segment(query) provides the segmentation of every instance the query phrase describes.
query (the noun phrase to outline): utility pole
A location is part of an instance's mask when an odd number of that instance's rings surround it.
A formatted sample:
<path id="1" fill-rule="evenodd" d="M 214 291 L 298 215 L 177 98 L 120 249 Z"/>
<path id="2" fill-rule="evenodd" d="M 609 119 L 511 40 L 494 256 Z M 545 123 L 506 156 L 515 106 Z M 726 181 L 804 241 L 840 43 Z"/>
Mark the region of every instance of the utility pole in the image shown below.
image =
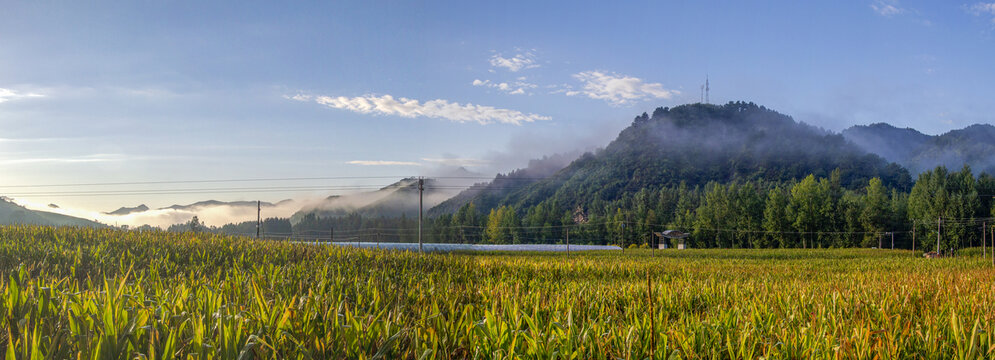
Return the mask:
<path id="1" fill-rule="evenodd" d="M 878 233 L 879 241 L 879 245 L 878 249 L 884 248 L 883 247 L 882 242 L 881 235 L 882 234 Z"/>
<path id="2" fill-rule="evenodd" d="M 622 242 L 622 253 L 625 254 L 625 224 L 623 221 L 622 226 L 622 234 L 621 238 Z"/>
<path id="3" fill-rule="evenodd" d="M 938 221 L 937 226 L 938 224 L 937 231 L 937 255 L 939 255 L 940 251 L 940 239 L 941 227 L 942 217 L 938 217 Z"/>
<path id="4" fill-rule="evenodd" d="M 257 221 L 256 234 L 256 238 L 259 239 L 261 230 L 261 201 L 257 200 Z"/>
<path id="5" fill-rule="evenodd" d="M 569 256 L 569 250 L 570 252 L 569 245 L 569 228 L 567 228 L 566 231 L 566 251 Z"/>
<path id="6" fill-rule="evenodd" d="M 418 234 L 419 252 L 423 253 L 422 227 L 423 213 L 423 200 L 424 182 L 424 178 L 419 178 L 418 182 L 419 200 L 419 205 L 418 228 Z"/>
<path id="7" fill-rule="evenodd" d="M 891 250 L 894 250 L 894 232 L 890 232 L 891 238 Z"/>

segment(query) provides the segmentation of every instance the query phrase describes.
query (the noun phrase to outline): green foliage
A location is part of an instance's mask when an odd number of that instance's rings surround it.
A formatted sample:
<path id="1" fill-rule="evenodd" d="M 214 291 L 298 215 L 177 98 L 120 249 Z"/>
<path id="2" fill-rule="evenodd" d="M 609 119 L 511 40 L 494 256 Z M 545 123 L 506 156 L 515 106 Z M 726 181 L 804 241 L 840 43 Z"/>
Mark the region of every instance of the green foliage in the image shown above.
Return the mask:
<path id="1" fill-rule="evenodd" d="M 878 178 L 874 178 L 869 181 L 864 199 L 863 210 L 860 215 L 860 221 L 866 233 L 864 239 L 864 247 L 877 246 L 877 239 L 886 229 L 890 212 L 890 204 L 886 190 Z"/>
<path id="2" fill-rule="evenodd" d="M 802 236 L 802 247 L 815 247 L 816 234 L 827 227 L 833 207 L 829 191 L 829 183 L 825 178 L 818 182 L 813 175 L 809 175 L 791 189 L 791 196 L 787 212 L 792 225 Z"/>
<path id="3" fill-rule="evenodd" d="M 789 237 L 787 233 L 791 231 L 791 222 L 789 218 L 787 210 L 790 203 L 790 198 L 781 187 L 776 187 L 769 191 L 765 204 L 763 219 L 763 228 L 768 234 L 768 236 L 763 236 L 758 244 L 759 247 L 771 248 L 776 247 L 786 248 L 794 245 L 789 241 Z"/>

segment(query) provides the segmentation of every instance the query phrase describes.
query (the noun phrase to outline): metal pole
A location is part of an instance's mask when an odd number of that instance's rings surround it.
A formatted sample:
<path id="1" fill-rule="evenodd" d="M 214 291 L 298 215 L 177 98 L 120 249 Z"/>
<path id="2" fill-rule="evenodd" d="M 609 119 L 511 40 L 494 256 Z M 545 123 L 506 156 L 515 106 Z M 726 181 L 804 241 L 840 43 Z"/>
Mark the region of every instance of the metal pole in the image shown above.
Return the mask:
<path id="1" fill-rule="evenodd" d="M 419 199 L 419 205 L 418 228 L 418 232 L 419 252 L 423 252 L 422 230 L 423 210 L 423 201 L 424 179 L 420 177 L 418 181 Z"/>

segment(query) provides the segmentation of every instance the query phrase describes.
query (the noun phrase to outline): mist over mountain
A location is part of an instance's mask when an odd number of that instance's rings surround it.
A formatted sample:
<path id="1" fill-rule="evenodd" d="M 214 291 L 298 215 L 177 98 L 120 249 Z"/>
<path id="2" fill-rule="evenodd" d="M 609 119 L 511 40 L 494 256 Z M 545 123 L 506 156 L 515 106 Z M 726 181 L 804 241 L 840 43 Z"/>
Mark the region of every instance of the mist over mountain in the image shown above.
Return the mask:
<path id="1" fill-rule="evenodd" d="M 450 198 L 430 209 L 429 214 L 433 216 L 440 214 L 451 213 L 472 201 L 477 201 L 485 203 L 496 203 L 509 192 L 520 187 L 534 183 L 551 176 L 568 165 L 580 156 L 581 152 L 572 152 L 570 153 L 556 154 L 538 159 L 530 160 L 527 167 L 515 170 L 505 174 L 499 174 L 489 182 L 478 183 Z"/>
<path id="2" fill-rule="evenodd" d="M 291 216 L 291 223 L 298 224 L 305 215 L 312 215 L 320 218 L 337 217 L 355 214 L 373 218 L 383 217 L 394 218 L 404 216 L 410 218 L 418 216 L 419 204 L 418 178 L 410 177 L 399 181 L 374 191 L 342 195 L 331 196 L 318 203 L 310 204 L 302 208 Z M 424 179 L 424 191 L 422 195 L 425 210 L 430 209 L 458 194 L 476 181 L 480 180 L 480 174 L 473 173 L 461 168 L 459 172 L 449 173 L 444 177 Z"/>
<path id="3" fill-rule="evenodd" d="M 5 225 L 14 225 L 18 224 L 56 226 L 75 226 L 98 227 L 106 227 L 106 225 L 90 220 L 50 212 L 28 209 L 11 201 L 4 197 L 0 197 L 0 224 Z"/>
<path id="4" fill-rule="evenodd" d="M 877 123 L 869 125 L 860 125 L 851 127 L 841 132 L 844 137 L 866 151 L 874 153 L 905 166 L 914 176 L 941 165 L 955 171 L 968 164 L 975 172 L 995 173 L 995 133 L 995 126 L 984 124 L 977 124 L 931 137 L 911 128 L 901 129 L 885 123 Z"/>
<path id="5" fill-rule="evenodd" d="M 183 205 L 174 205 L 162 208 L 160 210 L 170 209 L 173 210 L 181 210 L 194 211 L 205 208 L 222 206 L 233 207 L 250 207 L 254 209 L 257 207 L 273 207 L 282 205 L 294 201 L 288 199 L 275 203 L 251 201 L 233 201 L 229 202 L 214 200 L 199 201 L 191 204 Z"/>
<path id="6" fill-rule="evenodd" d="M 148 211 L 150 209 L 144 204 L 134 207 L 122 207 L 116 210 L 110 212 L 106 212 L 103 214 L 112 215 L 125 215 L 133 213 L 140 212 Z"/>
<path id="7" fill-rule="evenodd" d="M 650 115 L 645 113 L 635 118 L 631 126 L 625 129 L 603 150 L 587 153 L 545 179 L 512 183 L 499 176 L 490 186 L 496 190 L 486 192 L 484 184 L 468 190 L 457 197 L 459 204 L 474 202 L 477 207 L 484 210 L 502 205 L 510 205 L 520 208 L 534 206 L 545 201 L 557 203 L 560 209 L 589 204 L 599 201 L 611 201 L 646 188 L 674 187 L 682 183 L 692 187 L 713 181 L 721 183 L 754 181 L 789 182 L 813 174 L 820 177 L 829 177 L 834 170 L 839 169 L 841 185 L 848 188 L 863 187 L 871 177 L 880 177 L 888 186 L 908 190 L 912 183 L 910 175 L 900 166 L 861 149 L 839 135 L 794 120 L 790 117 L 752 103 L 731 102 L 725 105 L 691 104 L 668 108 L 658 108 Z M 446 202 L 446 206 L 433 211 L 441 213 L 452 212 L 455 204 Z"/>

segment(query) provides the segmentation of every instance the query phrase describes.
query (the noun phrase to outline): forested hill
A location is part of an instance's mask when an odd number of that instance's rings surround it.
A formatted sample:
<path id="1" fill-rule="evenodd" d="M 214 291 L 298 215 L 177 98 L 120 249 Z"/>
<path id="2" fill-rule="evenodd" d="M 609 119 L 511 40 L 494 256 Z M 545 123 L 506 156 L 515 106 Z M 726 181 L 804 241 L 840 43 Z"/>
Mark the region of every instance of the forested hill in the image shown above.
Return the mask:
<path id="1" fill-rule="evenodd" d="M 832 133 L 795 121 L 790 117 L 752 103 L 732 102 L 724 105 L 696 104 L 683 105 L 672 108 L 658 108 L 650 115 L 645 113 L 640 116 L 602 151 L 586 154 L 547 179 L 515 187 L 513 183 L 483 196 L 479 194 L 472 199 L 477 208 L 485 211 L 503 205 L 509 205 L 522 209 L 545 202 L 561 209 L 587 208 L 596 203 L 614 201 L 642 190 L 675 187 L 682 183 L 692 187 L 710 182 L 726 183 L 755 181 L 786 182 L 812 175 L 828 178 L 835 169 L 840 169 L 838 181 L 844 188 L 861 188 L 873 177 L 882 178 L 884 185 L 906 191 L 912 187 L 910 174 L 900 166 L 868 153 L 846 141 L 842 135 Z"/>
<path id="2" fill-rule="evenodd" d="M 46 211 L 40 211 L 28 209 L 15 203 L 6 197 L 0 196 L 0 225 L 34 225 L 57 226 L 106 227 L 106 225 L 93 221 L 89 220 Z"/>
<path id="3" fill-rule="evenodd" d="M 938 166 L 944 166 L 951 169 L 958 169 L 965 165 L 981 172 L 995 173 L 995 136 L 995 126 L 978 124 L 934 136 L 923 134 L 913 129 L 901 129 L 884 123 L 854 126 L 843 131 L 843 136 L 865 150 L 879 155 L 906 167 L 915 175 Z"/>

